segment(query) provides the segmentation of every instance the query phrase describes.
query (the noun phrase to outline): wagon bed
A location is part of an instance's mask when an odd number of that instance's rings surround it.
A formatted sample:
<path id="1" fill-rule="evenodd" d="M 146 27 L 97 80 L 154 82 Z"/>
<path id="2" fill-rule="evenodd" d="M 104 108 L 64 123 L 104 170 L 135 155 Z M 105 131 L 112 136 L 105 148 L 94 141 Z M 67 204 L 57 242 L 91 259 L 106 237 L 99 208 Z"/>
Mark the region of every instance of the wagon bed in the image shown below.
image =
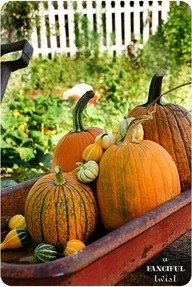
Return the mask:
<path id="1" fill-rule="evenodd" d="M 189 189 L 180 195 L 170 200 L 158 207 L 132 221 L 113 231 L 108 233 L 100 226 L 92 240 L 83 251 L 73 255 L 55 260 L 51 262 L 38 264 L 26 264 L 2 262 L 1 267 L 1 278 L 6 284 L 13 285 L 31 285 L 36 286 L 65 285 L 82 286 L 115 285 L 125 277 L 137 269 L 188 231 L 191 226 L 191 209 L 190 205 L 191 199 L 191 194 Z M 2 190 L 1 200 L 2 204 L 1 213 L 2 219 L 17 214 L 23 214 L 25 201 L 27 195 L 31 187 L 37 179 L 34 179 Z"/>

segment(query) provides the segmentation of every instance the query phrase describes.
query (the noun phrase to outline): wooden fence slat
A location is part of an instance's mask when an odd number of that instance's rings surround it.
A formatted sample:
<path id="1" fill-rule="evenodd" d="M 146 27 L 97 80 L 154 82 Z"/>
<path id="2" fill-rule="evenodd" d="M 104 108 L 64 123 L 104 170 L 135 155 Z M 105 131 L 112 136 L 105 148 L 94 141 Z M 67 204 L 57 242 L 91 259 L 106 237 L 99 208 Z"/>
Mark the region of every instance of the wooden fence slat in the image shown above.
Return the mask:
<path id="1" fill-rule="evenodd" d="M 94 27 L 93 22 L 93 17 L 94 11 L 92 5 L 92 1 L 87 1 L 87 7 L 86 12 L 88 20 L 90 30 L 93 30 Z"/>
<path id="2" fill-rule="evenodd" d="M 63 1 L 57 1 L 58 5 L 58 21 L 59 27 L 58 25 L 59 32 L 58 30 L 59 34 L 60 49 L 62 53 L 66 53 L 66 49 L 67 43 L 65 27 L 65 18 L 64 18 L 65 16 L 63 4 Z"/>
<path id="3" fill-rule="evenodd" d="M 69 41 L 70 53 L 70 57 L 74 58 L 76 54 L 75 36 L 74 29 L 74 11 L 72 5 L 72 3 L 69 3 L 68 6 L 68 23 Z M 79 2 L 78 0 L 77 2 Z"/>
<path id="4" fill-rule="evenodd" d="M 112 44 L 112 16 L 111 3 L 110 1 L 106 1 L 106 7 L 105 11 L 106 19 L 106 47 L 108 52 L 109 50 L 109 53 L 112 53 L 112 50 L 110 49 Z"/>
<path id="5" fill-rule="evenodd" d="M 116 34 L 115 41 L 115 50 L 117 54 L 121 54 L 122 50 L 122 34 L 121 17 L 120 1 L 116 1 L 115 4 L 115 36 Z"/>
<path id="6" fill-rule="evenodd" d="M 46 47 L 48 47 L 47 39 L 46 22 L 46 18 L 45 18 L 46 16 L 44 7 L 44 3 L 42 2 L 40 2 L 39 5 L 39 13 L 41 16 L 41 17 L 40 36 L 39 34 L 40 42 L 40 48 L 39 46 L 40 53 L 44 54 L 43 53 L 44 49 L 46 49 Z"/>
<path id="7" fill-rule="evenodd" d="M 140 8 L 139 1 L 134 1 L 134 9 L 133 11 L 134 15 L 133 19 L 134 25 L 134 30 L 133 34 L 135 39 L 140 40 Z"/>
<path id="8" fill-rule="evenodd" d="M 158 25 L 158 2 L 157 0 L 153 0 L 152 7 L 152 34 L 154 35 L 157 29 Z"/>
<path id="9" fill-rule="evenodd" d="M 56 29 L 55 16 L 54 9 L 52 1 L 49 0 L 48 3 L 48 17 L 49 21 L 50 35 L 50 43 L 51 51 L 51 55 L 54 56 L 54 54 L 57 48 L 56 35 Z"/>
<path id="10" fill-rule="evenodd" d="M 146 43 L 149 37 L 150 21 L 150 12 L 149 5 L 148 1 L 144 1 L 143 10 L 143 43 Z"/>
<path id="11" fill-rule="evenodd" d="M 131 16 L 130 11 L 131 9 L 130 5 L 130 1 L 125 1 L 124 16 L 125 20 L 124 25 L 125 43 L 125 47 L 129 46 L 128 45 L 131 41 Z"/>
<path id="12" fill-rule="evenodd" d="M 163 21 L 167 21 L 169 9 L 170 9 L 170 2 L 166 0 L 162 0 L 162 7 L 161 12 L 162 10 L 161 15 L 161 17 Z M 178 1 L 176 2 L 181 2 L 179 1 Z"/>
<path id="13" fill-rule="evenodd" d="M 101 2 L 102 2 L 101 0 L 97 0 L 96 3 L 96 21 L 97 33 L 100 35 L 99 40 L 99 48 L 100 46 L 102 50 L 103 48 L 103 38 L 102 23 L 102 7 Z"/>

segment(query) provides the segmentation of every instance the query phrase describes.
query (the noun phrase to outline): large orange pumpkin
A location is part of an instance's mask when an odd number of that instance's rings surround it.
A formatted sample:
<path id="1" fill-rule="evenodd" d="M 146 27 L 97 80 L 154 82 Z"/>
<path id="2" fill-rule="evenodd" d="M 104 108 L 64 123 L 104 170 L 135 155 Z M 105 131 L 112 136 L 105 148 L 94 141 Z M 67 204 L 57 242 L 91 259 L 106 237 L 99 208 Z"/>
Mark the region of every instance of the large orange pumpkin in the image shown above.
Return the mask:
<path id="1" fill-rule="evenodd" d="M 91 236 L 95 229 L 97 222 L 97 207 L 95 198 L 93 193 L 89 186 L 80 182 L 74 174 L 62 173 L 61 169 L 57 166 L 55 168 L 55 172 L 48 174 L 39 179 L 32 187 L 27 196 L 25 206 L 25 216 L 27 229 L 35 242 L 38 243 L 44 242 L 59 247 L 64 246 L 66 242 L 72 239 L 78 239 L 84 242 L 87 238 Z"/>
<path id="2" fill-rule="evenodd" d="M 156 143 L 148 140 L 142 140 L 136 143 L 133 138 L 133 126 L 141 120 L 139 118 L 132 121 L 130 125 L 125 139 L 121 142 L 111 145 L 104 153 L 99 164 L 99 174 L 97 178 L 97 187 L 96 192 L 98 205 L 102 222 L 106 229 L 111 230 L 117 228 L 133 219 L 158 206 L 168 200 L 176 196 L 180 193 L 180 184 L 179 177 L 176 165 L 174 161 L 169 154 L 163 147 Z"/>
<path id="3" fill-rule="evenodd" d="M 82 162 L 83 160 L 82 155 L 84 150 L 89 144 L 93 143 L 97 135 L 98 135 L 104 131 L 98 127 L 84 128 L 82 121 L 83 112 L 88 102 L 94 95 L 93 91 L 88 91 L 80 98 L 75 107 L 73 113 L 73 130 L 62 137 L 57 144 L 54 150 L 53 154 L 52 163 L 52 167 L 59 165 L 63 171 L 67 172 L 72 171 L 76 168 L 76 162 Z"/>
<path id="4" fill-rule="evenodd" d="M 152 120 L 143 123 L 144 133 L 144 138 L 157 142 L 161 145 L 168 151 L 175 161 L 179 172 L 181 183 L 181 190 L 184 191 L 191 187 L 191 116 L 189 112 L 185 109 L 179 105 L 173 104 L 172 103 L 162 104 L 159 99 L 156 103 L 156 112 Z M 149 90 L 148 100 L 146 104 L 139 106 L 135 107 L 128 115 L 130 117 L 137 117 L 146 114 L 148 108 L 150 104 L 158 98 L 161 94 L 161 89 L 163 76 L 158 76 L 154 75 L 152 79 L 151 84 Z"/>

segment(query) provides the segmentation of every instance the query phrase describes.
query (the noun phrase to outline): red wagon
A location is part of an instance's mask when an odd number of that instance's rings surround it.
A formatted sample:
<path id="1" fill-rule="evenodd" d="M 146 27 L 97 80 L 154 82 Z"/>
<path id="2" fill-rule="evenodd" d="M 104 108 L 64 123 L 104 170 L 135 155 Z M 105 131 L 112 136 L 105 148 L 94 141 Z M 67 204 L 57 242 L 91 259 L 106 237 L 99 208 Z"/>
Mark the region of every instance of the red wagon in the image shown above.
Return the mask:
<path id="1" fill-rule="evenodd" d="M 109 233 L 103 232 L 102 227 L 97 233 L 90 244 L 81 252 L 67 257 L 61 258 L 51 262 L 38 264 L 20 264 L 12 262 L 2 262 L 1 267 L 1 275 L 2 279 L 6 284 L 13 285 L 29 285 L 38 286 L 63 285 L 84 286 L 113 285 L 117 283 L 130 273 L 138 268 L 188 231 L 191 226 L 191 206 L 190 208 L 191 197 L 190 190 L 184 192 L 180 195 L 170 200 L 140 217 Z M 1 208 L 2 221 L 7 217 L 17 214 L 23 214 L 25 201 L 27 195 L 35 180 L 30 180 L 12 187 L 3 189 L 1 197 L 2 209 Z M 17 251 L 11 250 L 12 254 Z"/>

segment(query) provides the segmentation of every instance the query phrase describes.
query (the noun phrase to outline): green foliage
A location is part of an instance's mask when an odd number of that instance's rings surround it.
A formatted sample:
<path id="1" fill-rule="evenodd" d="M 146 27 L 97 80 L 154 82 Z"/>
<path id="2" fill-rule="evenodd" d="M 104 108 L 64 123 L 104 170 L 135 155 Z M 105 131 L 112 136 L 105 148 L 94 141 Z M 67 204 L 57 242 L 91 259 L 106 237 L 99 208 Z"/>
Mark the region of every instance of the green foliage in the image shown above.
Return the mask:
<path id="1" fill-rule="evenodd" d="M 13 169 L 20 167 L 27 168 L 33 167 L 41 169 L 43 171 L 49 170 L 50 166 L 51 154 L 53 146 L 57 140 L 58 135 L 63 132 L 63 125 L 67 131 L 67 129 L 72 128 L 70 124 L 65 122 L 65 117 L 72 119 L 69 110 L 69 105 L 71 103 L 65 102 L 63 105 L 63 101 L 57 97 L 47 93 L 46 97 L 40 93 L 33 97 L 26 90 L 14 90 L 12 96 L 15 100 L 6 100 L 2 105 L 2 133 L 1 140 L 2 166 L 5 170 Z M 66 107 L 68 111 L 66 112 Z"/>
<path id="2" fill-rule="evenodd" d="M 1 26 L 2 30 L 1 33 L 6 32 L 6 39 L 8 38 L 9 41 L 13 41 L 13 38 L 17 39 L 29 38 L 30 34 L 31 31 L 34 26 L 39 24 L 39 17 L 37 16 L 38 2 L 36 1 L 7 1 L 9 2 L 5 3 L 2 9 L 1 13 Z"/>
<path id="3" fill-rule="evenodd" d="M 82 58 L 82 57 L 86 58 L 89 57 L 93 58 L 97 58 L 99 54 L 99 43 L 101 36 L 96 30 L 90 28 L 90 24 L 87 16 L 76 12 L 74 15 L 74 20 L 75 24 L 74 28 L 75 38 L 75 42 L 76 46 L 78 49 L 78 56 Z"/>
<path id="4" fill-rule="evenodd" d="M 171 6 L 167 22 L 162 22 L 159 26 L 156 34 L 151 37 L 145 46 L 142 52 L 141 56 L 143 63 L 148 69 L 149 71 L 153 70 L 157 67 L 167 68 L 172 69 L 172 73 L 174 72 L 178 72 L 180 68 L 180 65 L 186 64 L 190 64 L 191 58 L 191 48 L 192 44 L 191 39 L 191 12 L 190 8 L 185 2 L 180 5 L 176 5 L 176 3 L 171 3 Z"/>

